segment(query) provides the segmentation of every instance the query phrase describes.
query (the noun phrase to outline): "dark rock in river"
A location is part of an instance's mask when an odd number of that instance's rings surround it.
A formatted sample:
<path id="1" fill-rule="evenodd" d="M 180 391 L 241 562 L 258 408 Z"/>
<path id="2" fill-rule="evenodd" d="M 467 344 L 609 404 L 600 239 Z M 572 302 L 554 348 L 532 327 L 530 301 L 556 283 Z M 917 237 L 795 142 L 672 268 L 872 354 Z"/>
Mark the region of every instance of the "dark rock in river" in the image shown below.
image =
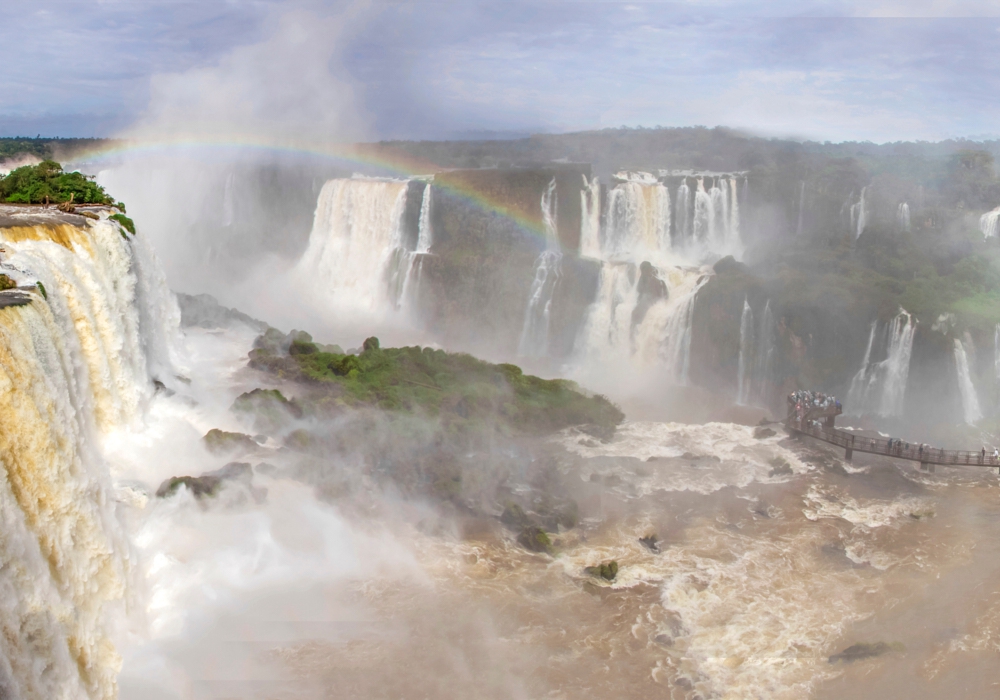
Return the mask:
<path id="1" fill-rule="evenodd" d="M 638 298 L 637 303 L 632 313 L 631 322 L 633 327 L 641 323 L 650 307 L 657 302 L 668 297 L 668 290 L 665 282 L 659 278 L 656 268 L 647 261 L 643 261 L 640 266 L 640 275 L 636 287 Z"/>
<path id="2" fill-rule="evenodd" d="M 612 561 L 603 563 L 597 566 L 587 567 L 583 570 L 586 574 L 602 578 L 608 581 L 612 581 L 616 578 L 619 568 L 617 561 L 613 560 Z"/>
<path id="3" fill-rule="evenodd" d="M 901 644 L 897 643 L 891 645 L 884 642 L 877 642 L 875 643 L 860 643 L 852 645 L 837 654 L 833 655 L 828 658 L 829 663 L 833 664 L 839 662 L 851 662 L 864 659 L 877 657 L 894 650 L 901 651 L 903 648 Z"/>
<path id="4" fill-rule="evenodd" d="M 757 427 L 754 431 L 753 435 L 755 439 L 764 439 L 775 436 L 777 433 L 773 429 L 765 427 Z"/>
<path id="5" fill-rule="evenodd" d="M 530 526 L 523 529 L 516 540 L 526 549 L 535 552 L 552 554 L 554 550 L 550 539 L 543 529 L 534 526 Z"/>
<path id="6" fill-rule="evenodd" d="M 659 553 L 660 549 L 658 543 L 657 535 L 655 533 L 642 537 L 638 540 L 642 545 L 652 552 Z"/>

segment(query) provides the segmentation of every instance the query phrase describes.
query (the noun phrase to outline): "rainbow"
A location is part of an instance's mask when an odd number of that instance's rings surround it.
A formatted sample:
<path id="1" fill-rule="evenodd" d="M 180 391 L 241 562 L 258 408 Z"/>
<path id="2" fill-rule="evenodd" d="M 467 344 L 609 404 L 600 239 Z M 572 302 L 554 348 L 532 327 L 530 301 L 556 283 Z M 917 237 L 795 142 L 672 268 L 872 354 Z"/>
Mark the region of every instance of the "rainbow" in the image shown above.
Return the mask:
<path id="1" fill-rule="evenodd" d="M 419 159 L 383 144 L 371 143 L 349 144 L 320 144 L 312 142 L 276 142 L 254 137 L 228 135 L 224 138 L 184 137 L 154 140 L 109 140 L 96 147 L 75 152 L 70 160 L 74 163 L 98 164 L 112 162 L 126 157 L 191 152 L 203 153 L 211 150 L 263 153 L 317 157 L 349 165 L 375 168 L 391 177 L 410 179 L 430 176 L 450 170 L 428 161 Z M 540 209 L 535 216 L 511 207 L 461 181 L 445 179 L 434 181 L 435 188 L 449 193 L 482 210 L 509 219 L 526 231 L 544 240 L 546 235 Z"/>

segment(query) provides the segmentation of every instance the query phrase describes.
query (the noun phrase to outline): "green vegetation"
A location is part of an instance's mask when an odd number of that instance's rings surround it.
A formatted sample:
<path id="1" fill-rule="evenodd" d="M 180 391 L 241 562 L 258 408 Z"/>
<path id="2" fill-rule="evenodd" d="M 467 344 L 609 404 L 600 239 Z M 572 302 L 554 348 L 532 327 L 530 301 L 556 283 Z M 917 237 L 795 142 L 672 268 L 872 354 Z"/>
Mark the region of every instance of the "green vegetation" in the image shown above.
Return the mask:
<path id="1" fill-rule="evenodd" d="M 11 278 L 8 275 L 0 273 L 0 291 L 4 291 L 10 289 L 16 288 L 17 286 L 16 282 Z"/>
<path id="2" fill-rule="evenodd" d="M 71 202 L 75 204 L 94 204 L 115 205 L 114 200 L 90 177 L 77 172 L 65 173 L 58 162 L 47 160 L 39 164 L 20 167 L 10 172 L 6 177 L 0 178 L 0 202 L 34 204 Z"/>
<path id="3" fill-rule="evenodd" d="M 0 138 L 0 161 L 6 160 L 20 156 L 34 156 L 42 160 L 64 157 L 89 149 L 94 149 L 114 142 L 105 139 L 91 138 L 27 138 L 18 136 Z"/>
<path id="4" fill-rule="evenodd" d="M 518 543 L 530 551 L 544 553 L 553 554 L 555 550 L 550 539 L 543 529 L 532 526 L 524 528 L 517 538 Z"/>
<path id="5" fill-rule="evenodd" d="M 602 578 L 608 581 L 612 581 L 616 578 L 619 568 L 617 561 L 613 560 L 612 561 L 603 563 L 597 566 L 585 567 L 584 572 L 593 576 Z"/>
<path id="6" fill-rule="evenodd" d="M 120 212 L 109 217 L 109 219 L 118 223 L 126 230 L 134 236 L 136 232 L 135 226 L 133 220 Z"/>
<path id="7" fill-rule="evenodd" d="M 420 411 L 440 416 L 457 429 L 495 421 L 510 432 L 541 434 L 574 425 L 591 424 L 612 430 L 625 418 L 622 412 L 603 396 L 588 397 L 572 382 L 564 380 L 547 380 L 525 374 L 516 366 L 509 364 L 494 365 L 463 354 L 416 347 L 380 348 L 376 338 L 366 339 L 363 353 L 356 355 L 327 352 L 300 336 L 288 343 L 288 355 L 283 355 L 274 335 L 265 334 L 251 353 L 251 366 L 327 388 L 342 406 L 373 406 L 392 411 Z"/>
<path id="8" fill-rule="evenodd" d="M 229 432 L 216 429 L 211 429 L 203 438 L 206 448 L 211 452 L 215 453 L 230 452 L 239 450 L 246 451 L 256 449 L 258 446 L 250 436 L 242 433 Z"/>

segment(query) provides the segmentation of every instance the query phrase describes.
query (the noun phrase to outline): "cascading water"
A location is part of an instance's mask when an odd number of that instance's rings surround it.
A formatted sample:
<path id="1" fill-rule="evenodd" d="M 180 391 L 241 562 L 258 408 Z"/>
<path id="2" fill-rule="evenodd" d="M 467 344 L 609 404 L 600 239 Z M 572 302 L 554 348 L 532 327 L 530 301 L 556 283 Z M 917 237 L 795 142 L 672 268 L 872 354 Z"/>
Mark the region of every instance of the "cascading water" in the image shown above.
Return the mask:
<path id="1" fill-rule="evenodd" d="M 432 185 L 428 182 L 423 189 L 418 224 L 418 236 L 415 250 L 407 254 L 407 259 L 404 264 L 406 271 L 401 293 L 399 304 L 412 309 L 416 306 L 420 292 L 420 283 L 424 256 L 430 254 L 430 250 L 433 243 L 433 232 L 431 220 L 432 192 Z"/>
<path id="2" fill-rule="evenodd" d="M 588 180 L 587 175 L 582 175 L 583 181 L 583 188 L 581 192 L 581 222 L 580 255 L 600 260 L 602 251 L 600 237 L 600 180 L 595 176 Z"/>
<path id="3" fill-rule="evenodd" d="M 714 209 L 711 196 L 704 188 L 704 178 L 698 178 L 697 187 L 694 198 L 693 229 L 693 236 L 694 242 L 707 247 L 712 243 L 711 236 L 714 227 Z"/>
<path id="4" fill-rule="evenodd" d="M 969 424 L 974 424 L 983 418 L 976 390 L 971 377 L 968 356 L 965 345 L 961 339 L 954 338 L 954 356 L 958 385 L 962 403 L 964 421 Z"/>
<path id="5" fill-rule="evenodd" d="M 1000 231 L 1000 206 L 981 216 L 979 224 L 980 229 L 984 236 L 984 240 L 992 237 L 996 237 Z"/>
<path id="6" fill-rule="evenodd" d="M 867 219 L 868 213 L 867 209 L 866 194 L 867 187 L 863 187 L 858 202 L 852 205 L 850 209 L 851 223 L 851 227 L 856 239 L 860 238 L 867 225 Z"/>
<path id="7" fill-rule="evenodd" d="M 523 357 L 542 357 L 548 354 L 552 306 L 554 295 L 561 276 L 562 255 L 559 242 L 557 225 L 558 205 L 556 194 L 556 181 L 554 177 L 544 192 L 540 202 L 543 224 L 545 229 L 547 249 L 540 254 L 535 264 L 535 273 L 530 292 L 517 353 Z"/>
<path id="8" fill-rule="evenodd" d="M 607 232 L 605 239 L 605 248 L 608 255 L 616 259 L 633 259 L 637 257 L 648 257 L 670 249 L 670 225 L 671 211 L 669 193 L 666 187 L 655 180 L 651 183 L 630 181 L 618 184 L 609 192 Z"/>
<path id="9" fill-rule="evenodd" d="M 753 314 L 747 298 L 745 298 L 740 327 L 740 337 L 737 378 L 737 394 L 736 401 L 738 405 L 746 405 L 749 397 L 751 375 L 748 366 L 752 361 L 752 357 L 754 345 L 753 328 Z"/>
<path id="10" fill-rule="evenodd" d="M 916 321 L 905 310 L 901 309 L 887 329 L 888 335 L 885 359 L 875 363 L 871 360 L 876 338 L 878 323 L 873 323 L 861 368 L 853 379 L 848 396 L 848 406 L 850 411 L 856 414 L 875 413 L 885 417 L 902 415 L 916 325 Z"/>
<path id="11" fill-rule="evenodd" d="M 911 227 L 910 210 L 907 202 L 903 202 L 899 204 L 897 211 L 897 225 L 901 231 L 909 231 Z"/>
<path id="12" fill-rule="evenodd" d="M 800 193 L 798 207 L 798 212 L 796 232 L 796 236 L 799 237 L 803 234 L 804 212 L 805 188 L 805 181 L 801 181 L 800 186 Z"/>
<path id="13" fill-rule="evenodd" d="M 346 310 L 382 311 L 398 303 L 408 263 L 403 247 L 402 224 L 408 181 L 361 178 L 328 180 L 319 196 L 314 223 L 308 247 L 299 264 L 299 278 L 308 281 L 309 290 L 319 289 L 329 303 Z"/>
<path id="14" fill-rule="evenodd" d="M 756 348 L 752 379 L 750 401 L 761 408 L 770 406 L 771 392 L 777 352 L 776 323 L 768 300 L 765 305 L 757 335 L 758 340 Z"/>
<path id="15" fill-rule="evenodd" d="M 176 333 L 179 313 L 150 252 L 139 238 L 126 238 L 118 225 L 105 219 L 79 227 L 58 223 L 0 228 L 4 250 L 3 271 L 23 286 L 42 282 L 37 292 L 23 294 L 25 305 L 0 308 L 0 458 L 5 477 L 0 484 L 0 512 L 5 520 L 0 543 L 0 628 L 0 697 L 15 699 L 84 698 L 105 700 L 115 697 L 120 658 L 110 638 L 111 627 L 124 610 L 131 568 L 126 541 L 115 517 L 107 467 L 100 454 L 99 437 L 134 422 L 151 390 L 149 370 L 170 371 L 171 348 L 162 342 Z M 164 324 L 154 333 L 150 323 Z"/>
<path id="16" fill-rule="evenodd" d="M 678 187 L 676 198 L 676 203 L 675 234 L 677 239 L 685 243 L 689 242 L 692 236 L 692 194 L 690 188 L 687 183 L 687 178 L 682 178 L 681 183 Z"/>
<path id="17" fill-rule="evenodd" d="M 997 324 L 995 328 L 994 341 L 994 375 L 996 380 L 1000 381 L 1000 324 Z"/>

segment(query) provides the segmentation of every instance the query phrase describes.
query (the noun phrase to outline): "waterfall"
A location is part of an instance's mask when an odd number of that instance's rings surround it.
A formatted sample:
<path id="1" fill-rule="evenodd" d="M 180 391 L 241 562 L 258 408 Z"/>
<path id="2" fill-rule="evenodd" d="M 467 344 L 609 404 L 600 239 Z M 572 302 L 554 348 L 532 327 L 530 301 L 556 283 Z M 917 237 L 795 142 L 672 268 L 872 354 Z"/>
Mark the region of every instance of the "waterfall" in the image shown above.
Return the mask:
<path id="1" fill-rule="evenodd" d="M 614 186 L 609 193 L 607 230 L 605 246 L 609 255 L 620 259 L 655 256 L 671 249 L 670 226 L 671 211 L 669 192 L 663 184 L 655 181 L 651 183 L 628 181 Z"/>
<path id="2" fill-rule="evenodd" d="M 979 224 L 981 231 L 986 239 L 997 236 L 1000 231 L 1000 206 L 981 216 Z"/>
<path id="3" fill-rule="evenodd" d="M 998 323 L 995 328 L 994 343 L 994 362 L 995 378 L 1000 382 L 1000 323 Z"/>
<path id="4" fill-rule="evenodd" d="M 556 288 L 561 277 L 562 254 L 560 250 L 557 225 L 558 207 L 556 192 L 556 181 L 554 177 L 543 193 L 540 203 L 543 223 L 545 229 L 547 249 L 540 254 L 536 261 L 534 277 L 530 291 L 517 353 L 523 357 L 542 357 L 548 354 L 552 304 Z"/>
<path id="5" fill-rule="evenodd" d="M 674 383 L 687 384 L 690 364 L 691 324 L 695 299 L 699 289 L 709 278 L 696 271 L 686 269 L 658 270 L 657 274 L 666 282 L 668 295 L 650 305 L 639 321 L 634 313 L 641 302 L 638 287 L 640 276 L 636 266 L 630 263 L 607 262 L 601 268 L 597 296 L 588 313 L 586 322 L 577 342 L 576 352 L 581 359 L 594 361 L 597 366 L 630 364 L 644 368 L 662 368 Z"/>
<path id="6" fill-rule="evenodd" d="M 313 227 L 307 249 L 298 266 L 299 275 L 309 288 L 322 290 L 329 302 L 344 309 L 378 311 L 390 308 L 399 301 L 408 265 L 408 257 L 403 247 L 402 224 L 408 181 L 360 178 L 328 180 L 319 195 Z"/>
<path id="7" fill-rule="evenodd" d="M 866 194 L 867 187 L 863 187 L 861 193 L 859 201 L 850 207 L 851 227 L 856 239 L 860 238 L 867 225 L 867 217 L 868 213 L 867 209 Z"/>
<path id="8" fill-rule="evenodd" d="M 848 397 L 848 404 L 851 410 L 859 414 L 876 413 L 881 416 L 901 416 L 904 410 L 904 402 L 916 325 L 916 321 L 905 310 L 901 309 L 887 329 L 886 358 L 876 363 L 871 360 L 876 336 L 877 322 L 873 323 L 862 365 L 852 381 Z"/>
<path id="9" fill-rule="evenodd" d="M 982 415 L 975 387 L 970 375 L 969 361 L 964 343 L 960 339 L 954 338 L 954 355 L 959 391 L 961 395 L 964 419 L 966 423 L 973 424 L 982 419 Z"/>
<path id="10" fill-rule="evenodd" d="M 704 246 L 711 245 L 711 234 L 714 229 L 714 210 L 711 195 L 705 191 L 703 178 L 698 178 L 694 201 L 693 230 L 693 237 L 695 242 Z"/>
<path id="11" fill-rule="evenodd" d="M 678 240 L 685 243 L 689 242 L 692 236 L 692 211 L 691 190 L 687 183 L 687 178 L 682 178 L 681 184 L 679 185 L 676 196 L 676 204 L 675 235 Z"/>
<path id="12" fill-rule="evenodd" d="M 418 232 L 416 249 L 407 254 L 407 259 L 404 264 L 406 271 L 401 291 L 399 303 L 412 310 L 417 306 L 423 262 L 423 256 L 430 254 L 430 249 L 433 244 L 433 231 L 431 222 L 432 190 L 431 184 L 427 183 L 423 190 L 418 222 Z"/>
<path id="13" fill-rule="evenodd" d="M 801 237 L 803 232 L 804 212 L 805 181 L 801 181 L 800 186 L 800 193 L 798 207 L 798 214 L 796 232 L 796 237 Z"/>
<path id="14" fill-rule="evenodd" d="M 175 336 L 180 315 L 174 297 L 166 290 L 155 256 L 138 237 L 126 238 L 120 226 L 104 219 L 80 227 L 60 224 L 0 228 L 4 251 L 0 267 L 23 287 L 41 282 L 45 289 L 22 294 L 24 305 L 0 308 L 0 462 L 5 478 L 0 481 L 0 508 L 4 521 L 0 547 L 0 628 L 0 698 L 112 698 L 117 695 L 116 676 L 121 662 L 109 635 L 124 612 L 130 569 L 128 546 L 116 519 L 107 466 L 99 453 L 101 436 L 134 423 L 151 391 L 150 371 L 162 370 L 164 381 L 172 382 L 171 349 L 164 339 Z M 149 325 L 163 324 L 155 333 Z"/>
<path id="15" fill-rule="evenodd" d="M 765 305 L 757 335 L 759 340 L 756 348 L 751 399 L 754 404 L 761 407 L 769 407 L 771 403 L 771 389 L 777 349 L 776 335 L 777 329 L 769 299 Z"/>
<path id="16" fill-rule="evenodd" d="M 600 180 L 595 176 L 589 180 L 586 175 L 582 175 L 584 185 L 581 194 L 581 222 L 580 255 L 586 257 L 601 259 L 600 227 Z"/>
<path id="17" fill-rule="evenodd" d="M 908 232 L 911 227 L 910 210 L 907 202 L 903 202 L 899 204 L 897 211 L 897 224 L 900 230 Z"/>
<path id="18" fill-rule="evenodd" d="M 745 299 L 740 326 L 740 336 L 737 377 L 737 394 L 736 401 L 738 405 L 746 405 L 749 397 L 751 375 L 748 366 L 752 361 L 754 345 L 753 328 L 753 313 L 746 297 Z"/>

